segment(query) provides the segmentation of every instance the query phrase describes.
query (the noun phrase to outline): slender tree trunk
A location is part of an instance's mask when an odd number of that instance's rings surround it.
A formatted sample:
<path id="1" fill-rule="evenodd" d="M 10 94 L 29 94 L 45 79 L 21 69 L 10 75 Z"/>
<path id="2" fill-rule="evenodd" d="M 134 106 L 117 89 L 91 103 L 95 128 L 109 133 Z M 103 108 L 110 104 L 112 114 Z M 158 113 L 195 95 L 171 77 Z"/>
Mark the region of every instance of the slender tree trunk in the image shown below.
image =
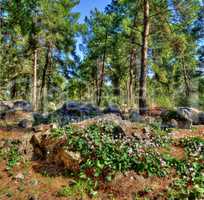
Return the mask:
<path id="1" fill-rule="evenodd" d="M 37 55 L 38 57 L 37 53 L 38 54 L 37 50 L 34 51 L 33 67 L 33 90 L 32 99 L 33 111 L 37 111 Z"/>
<path id="2" fill-rule="evenodd" d="M 117 97 L 121 96 L 120 95 L 120 79 L 116 73 L 115 78 L 114 76 L 112 80 L 113 86 L 113 95 Z"/>
<path id="3" fill-rule="evenodd" d="M 134 83 L 133 79 L 134 81 L 134 74 L 138 73 L 136 72 L 136 56 L 135 39 L 135 33 L 134 29 L 136 28 L 136 15 L 134 18 L 133 25 L 132 29 L 133 29 L 130 36 L 130 43 L 131 47 L 130 54 L 129 73 L 128 88 L 128 105 L 131 106 L 132 106 L 133 100 L 133 95 Z M 135 81 L 136 83 L 136 80 Z"/>
<path id="4" fill-rule="evenodd" d="M 47 92 L 46 81 L 47 71 L 51 64 L 51 45 L 49 44 L 47 49 L 46 58 L 45 64 L 43 70 L 42 81 L 40 95 L 41 93 L 40 97 L 41 95 L 41 111 L 43 111 L 44 113 L 45 109 L 45 104 Z"/>
<path id="5" fill-rule="evenodd" d="M 103 54 L 102 63 L 99 64 L 99 77 L 98 92 L 97 104 L 99 107 L 101 103 L 102 93 L 104 79 L 105 63 L 106 58 L 107 44 L 108 32 L 106 32 L 105 41 L 104 51 Z"/>
<path id="6" fill-rule="evenodd" d="M 131 52 L 130 58 L 129 73 L 128 88 L 128 105 L 131 106 L 132 104 L 133 90 L 133 77 L 134 77 L 133 62 L 132 64 L 133 60 L 132 61 L 133 57 L 133 52 Z"/>
<path id="7" fill-rule="evenodd" d="M 102 90 L 104 78 L 104 68 L 103 61 L 102 63 L 99 59 L 98 66 L 99 70 L 99 74 L 97 86 L 97 105 L 100 106 L 102 94 Z"/>
<path id="8" fill-rule="evenodd" d="M 182 58 L 182 68 L 184 80 L 185 86 L 185 93 L 186 97 L 189 97 L 190 95 L 190 87 L 189 80 L 186 68 L 184 60 Z"/>
<path id="9" fill-rule="evenodd" d="M 95 99 L 96 105 L 98 105 L 99 91 L 99 82 L 98 73 L 99 69 L 98 71 L 99 67 L 100 63 L 99 65 L 100 62 L 99 59 L 97 59 L 96 64 L 97 70 L 95 74 L 95 79 L 96 93 Z"/>
<path id="10" fill-rule="evenodd" d="M 30 91 L 30 77 L 28 76 L 26 77 L 25 78 L 26 82 L 24 95 L 24 99 L 29 100 L 30 102 L 30 97 L 28 95 L 28 91 Z"/>
<path id="11" fill-rule="evenodd" d="M 149 0 L 143 0 L 144 2 L 144 16 L 143 23 L 144 29 L 142 35 L 142 40 L 141 59 L 141 64 L 140 79 L 139 98 L 139 110 L 142 115 L 146 114 L 147 110 L 147 100 L 146 88 L 147 72 L 147 68 L 148 50 L 148 39 L 150 26 L 149 17 Z"/>
<path id="12" fill-rule="evenodd" d="M 132 48 L 131 51 L 130 58 L 129 73 L 128 89 L 128 104 L 131 105 L 132 105 L 133 101 L 133 95 L 134 85 L 134 81 L 136 82 L 136 80 L 134 80 L 134 75 L 135 74 L 136 76 L 136 49 L 134 48 Z M 135 79 L 136 77 L 135 75 Z"/>
<path id="13" fill-rule="evenodd" d="M 15 99 L 17 96 L 17 85 L 16 81 L 17 81 L 15 77 L 12 81 L 11 94 L 11 99 Z"/>

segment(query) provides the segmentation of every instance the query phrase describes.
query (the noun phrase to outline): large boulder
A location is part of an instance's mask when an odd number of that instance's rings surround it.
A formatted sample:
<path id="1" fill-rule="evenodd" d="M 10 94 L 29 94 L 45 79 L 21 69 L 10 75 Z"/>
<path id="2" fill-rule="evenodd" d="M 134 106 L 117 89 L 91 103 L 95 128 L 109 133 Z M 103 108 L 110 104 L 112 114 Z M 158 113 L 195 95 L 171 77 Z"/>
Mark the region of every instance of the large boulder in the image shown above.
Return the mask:
<path id="1" fill-rule="evenodd" d="M 6 112 L 0 112 L 0 120 L 4 120 L 6 115 Z"/>
<path id="2" fill-rule="evenodd" d="M 72 171 L 79 171 L 80 169 L 80 164 L 82 160 L 80 153 L 71 151 L 66 148 L 65 144 L 67 143 L 67 139 L 66 136 L 61 137 L 63 138 L 58 138 L 58 139 L 50 137 L 50 132 L 46 133 L 48 134 L 42 133 L 33 135 L 30 141 L 33 147 L 33 159 L 41 159 L 51 163 L 55 163 L 56 165 L 63 166 L 67 169 L 71 170 Z"/>
<path id="3" fill-rule="evenodd" d="M 60 108 L 54 112 L 50 113 L 48 116 L 48 123 L 53 122 L 57 123 L 61 126 L 63 126 L 71 122 L 76 122 L 91 118 L 101 114 L 100 109 L 97 107 L 91 104 L 84 104 L 76 102 L 67 102 Z"/>
<path id="4" fill-rule="evenodd" d="M 177 108 L 177 111 L 178 115 L 179 115 L 183 118 L 187 120 L 192 122 L 194 124 L 199 124 L 199 115 L 200 111 L 194 108 L 188 107 L 181 107 Z"/>
<path id="5" fill-rule="evenodd" d="M 122 112 L 121 112 L 119 107 L 118 106 L 114 104 L 111 104 L 107 106 L 103 111 L 104 114 L 111 114 L 109 113 L 115 114 L 123 118 Z"/>
<path id="6" fill-rule="evenodd" d="M 32 112 L 26 112 L 19 110 L 10 109 L 10 110 L 1 113 L 1 119 L 4 120 L 12 122 L 17 122 L 18 124 L 21 120 L 26 119 L 33 121 L 31 120 L 33 120 L 33 116 Z"/>
<path id="7" fill-rule="evenodd" d="M 91 116 L 96 116 L 101 114 L 101 113 L 100 109 L 96 106 L 92 104 L 88 103 L 90 104 L 82 104 L 80 107 L 80 111 L 82 115 Z"/>
<path id="8" fill-rule="evenodd" d="M 28 119 L 24 119 L 22 120 L 18 123 L 18 126 L 21 128 L 29 129 L 32 128 L 33 121 Z"/>
<path id="9" fill-rule="evenodd" d="M 202 125 L 204 125 L 204 112 L 200 112 L 198 115 L 199 120 L 199 124 Z"/>
<path id="10" fill-rule="evenodd" d="M 31 115 L 32 107 L 30 103 L 26 101 L 22 100 L 18 100 L 14 101 L 0 101 L 0 119 L 3 120 L 11 120 L 18 121 L 23 119 L 25 117 L 23 116 Z M 25 118 L 27 118 L 26 116 Z"/>
<path id="11" fill-rule="evenodd" d="M 28 101 L 22 100 L 17 100 L 13 101 L 0 101 L 0 112 L 6 112 L 10 110 L 17 110 L 15 111 L 19 110 L 17 111 L 31 112 L 32 110 L 32 106 Z"/>
<path id="12" fill-rule="evenodd" d="M 63 113 L 75 116 L 80 116 L 84 115 L 89 116 L 95 116 L 99 114 L 100 114 L 100 109 L 97 107 L 91 104 L 86 104 L 75 102 L 67 102 L 69 103 L 65 103 L 62 107 L 61 110 Z"/>
<path id="13" fill-rule="evenodd" d="M 77 102 L 71 101 L 73 102 L 68 102 L 64 103 L 64 104 L 60 109 L 60 111 L 64 113 L 64 114 L 75 115 L 77 116 L 81 114 L 80 113 L 79 109 L 81 104 Z"/>
<path id="14" fill-rule="evenodd" d="M 138 111 L 130 111 L 129 120 L 132 122 L 140 122 L 142 120 L 142 116 L 140 115 Z"/>
<path id="15" fill-rule="evenodd" d="M 14 102 L 13 107 L 14 110 L 20 110 L 26 112 L 31 112 L 32 110 L 32 105 L 28 102 L 24 100 L 18 100 Z"/>
<path id="16" fill-rule="evenodd" d="M 126 136 L 132 136 L 132 133 L 135 131 L 133 126 L 131 122 L 127 120 L 124 120 L 119 116 L 115 114 L 105 114 L 103 115 L 97 116 L 93 118 L 81 121 L 82 122 L 79 122 L 71 123 L 75 126 L 83 129 L 93 124 L 101 123 L 107 125 L 114 124 L 113 133 L 113 138 L 116 139 L 120 139 Z"/>
<path id="17" fill-rule="evenodd" d="M 165 128 L 182 128 L 187 129 L 191 128 L 192 124 L 196 125 L 201 124 L 204 122 L 204 116 L 201 111 L 198 110 L 194 108 L 186 107 L 180 107 L 175 110 L 167 111 L 166 111 L 161 115 L 162 119 L 162 127 Z"/>
<path id="18" fill-rule="evenodd" d="M 0 101 L 0 113 L 5 112 L 13 108 L 13 102 L 11 101 Z"/>
<path id="19" fill-rule="evenodd" d="M 42 124 L 47 124 L 48 122 L 48 116 L 45 114 L 43 114 L 35 112 L 34 114 L 33 112 L 33 125 L 36 126 Z"/>

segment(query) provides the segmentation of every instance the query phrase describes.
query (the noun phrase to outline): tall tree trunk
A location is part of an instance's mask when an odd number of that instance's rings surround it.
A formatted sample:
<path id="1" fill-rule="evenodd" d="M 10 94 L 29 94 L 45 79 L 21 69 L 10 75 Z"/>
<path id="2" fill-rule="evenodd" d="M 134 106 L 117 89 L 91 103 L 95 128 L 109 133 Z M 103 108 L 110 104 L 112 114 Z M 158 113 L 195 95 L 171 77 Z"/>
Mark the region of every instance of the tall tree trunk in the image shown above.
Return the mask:
<path id="1" fill-rule="evenodd" d="M 98 92 L 97 105 L 100 106 L 102 97 L 102 92 L 104 79 L 105 63 L 106 58 L 107 44 L 108 33 L 106 30 L 105 43 L 104 50 L 103 54 L 102 63 L 99 63 L 99 77 Z"/>
<path id="2" fill-rule="evenodd" d="M 135 84 L 133 83 L 137 81 L 135 80 L 134 79 L 134 74 L 136 79 L 136 72 L 137 74 L 136 65 L 136 50 L 137 49 L 133 48 L 131 50 L 130 58 L 129 73 L 128 89 L 128 104 L 132 106 L 133 102 L 133 95 L 134 85 L 137 85 Z"/>
<path id="3" fill-rule="evenodd" d="M 130 36 L 130 43 L 131 47 L 130 54 L 129 73 L 128 88 L 128 105 L 131 106 L 132 106 L 133 100 L 133 95 L 134 83 L 133 79 L 134 81 L 134 74 L 136 75 L 137 71 L 136 68 L 136 56 L 135 39 L 135 33 L 134 29 L 136 28 L 136 15 L 134 18 L 132 29 L 133 29 Z M 135 81 L 136 83 L 136 80 Z"/>
<path id="4" fill-rule="evenodd" d="M 119 97 L 120 95 L 120 79 L 118 75 L 116 73 L 112 79 L 113 89 L 113 94 L 115 97 Z M 119 69 L 119 66 L 118 67 Z"/>
<path id="5" fill-rule="evenodd" d="M 45 103 L 46 99 L 47 92 L 46 81 L 47 71 L 48 69 L 51 65 L 51 46 L 52 45 L 48 44 L 46 55 L 46 59 L 45 64 L 43 69 L 42 80 L 40 95 L 41 97 L 41 110 L 43 113 L 46 109 L 45 110 L 46 101 Z"/>
<path id="6" fill-rule="evenodd" d="M 100 63 L 99 59 L 97 59 L 96 63 L 96 67 L 97 69 L 95 75 L 94 73 L 95 79 L 96 92 L 95 101 L 98 106 L 99 91 L 99 79 L 98 75 L 99 71 L 98 73 L 99 69 L 98 71 Z"/>
<path id="7" fill-rule="evenodd" d="M 103 84 L 104 78 L 104 68 L 103 61 L 99 60 L 98 61 L 98 70 L 99 68 L 98 72 L 99 74 L 97 80 L 98 78 L 97 83 L 97 104 L 99 107 L 101 103 L 102 91 Z"/>
<path id="8" fill-rule="evenodd" d="M 190 95 L 190 87 L 189 80 L 186 68 L 184 60 L 182 58 L 182 70 L 184 79 L 185 89 L 185 93 L 187 99 Z"/>
<path id="9" fill-rule="evenodd" d="M 37 111 L 37 58 L 38 54 L 37 50 L 38 49 L 34 50 L 33 66 L 33 88 L 32 93 L 33 91 L 32 95 L 32 99 L 33 111 Z"/>
<path id="10" fill-rule="evenodd" d="M 17 96 L 17 85 L 16 81 L 17 81 L 15 77 L 12 81 L 11 94 L 11 99 L 15 99 Z"/>
<path id="11" fill-rule="evenodd" d="M 141 58 L 141 62 L 140 79 L 139 98 L 139 111 L 141 115 L 143 115 L 147 113 L 147 99 L 146 88 L 147 72 L 148 46 L 148 41 L 150 25 L 149 18 L 149 0 L 143 0 L 144 4 L 144 16 L 143 23 L 144 29 L 142 35 L 142 41 Z"/>
<path id="12" fill-rule="evenodd" d="M 29 101 L 30 101 L 30 96 L 28 96 L 28 91 L 30 91 L 30 77 L 27 75 L 25 78 L 26 83 L 25 84 L 25 91 L 23 97 L 25 99 Z M 29 94 L 30 94 L 30 93 L 29 92 Z"/>

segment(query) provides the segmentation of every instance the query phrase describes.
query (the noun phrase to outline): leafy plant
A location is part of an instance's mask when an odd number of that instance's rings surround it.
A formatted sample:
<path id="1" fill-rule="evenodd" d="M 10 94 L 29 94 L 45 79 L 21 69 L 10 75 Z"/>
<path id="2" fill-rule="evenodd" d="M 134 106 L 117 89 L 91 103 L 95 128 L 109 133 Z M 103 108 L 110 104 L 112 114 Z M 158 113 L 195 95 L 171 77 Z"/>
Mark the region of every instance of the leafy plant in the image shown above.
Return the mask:
<path id="1" fill-rule="evenodd" d="M 71 125 L 61 129 L 54 130 L 52 137 L 60 137 L 64 134 L 67 138 L 66 148 L 72 151 L 77 151 L 81 154 L 84 159 L 83 163 L 81 165 L 81 171 L 95 179 L 102 177 L 109 182 L 117 171 L 122 171 L 120 172 L 131 170 L 133 169 L 139 172 L 145 172 L 149 175 L 154 175 L 165 176 L 167 173 L 167 169 L 168 167 L 160 154 L 145 144 L 142 143 L 135 138 L 129 138 L 125 136 L 121 135 L 120 130 L 116 124 L 112 123 L 107 123 L 99 122 L 89 126 L 83 130 L 72 126 Z M 155 142 L 159 143 L 157 137 L 162 141 L 162 135 L 158 135 L 154 134 L 153 137 L 153 145 Z"/>
<path id="2" fill-rule="evenodd" d="M 185 151 L 187 156 L 192 158 L 201 159 L 203 160 L 204 158 L 204 140 L 198 137 L 193 137 L 191 138 L 185 138 L 180 141 L 181 145 L 185 148 Z"/>
<path id="3" fill-rule="evenodd" d="M 83 181 L 85 180 L 78 180 L 80 181 L 76 181 L 76 183 L 72 186 L 65 186 L 60 189 L 57 193 L 57 196 L 62 197 L 70 197 L 70 198 L 74 197 L 74 198 L 78 197 L 82 198 L 86 198 L 87 194 L 87 193 L 91 195 L 92 196 L 96 196 L 97 194 L 97 192 L 93 190 L 93 186 L 91 181 L 89 180 Z"/>

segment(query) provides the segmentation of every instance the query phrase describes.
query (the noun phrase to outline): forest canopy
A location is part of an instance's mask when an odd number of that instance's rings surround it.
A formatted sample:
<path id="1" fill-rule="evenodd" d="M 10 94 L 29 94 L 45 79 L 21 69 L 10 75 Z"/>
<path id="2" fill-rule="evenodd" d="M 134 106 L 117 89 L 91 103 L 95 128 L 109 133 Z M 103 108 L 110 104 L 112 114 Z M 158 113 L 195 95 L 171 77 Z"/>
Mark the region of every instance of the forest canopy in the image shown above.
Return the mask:
<path id="1" fill-rule="evenodd" d="M 80 14 L 72 10 L 79 4 L 79 0 L 61 0 L 57 1 L 49 0 L 0 0 L 0 23 L 1 27 L 0 36 L 0 100 L 23 99 L 32 102 L 34 110 L 43 111 L 49 111 L 68 100 L 75 100 L 95 103 L 99 106 L 104 106 L 111 103 L 139 108 L 141 114 L 145 113 L 148 106 L 172 107 L 177 106 L 192 106 L 204 109 L 204 81 L 203 77 L 204 61 L 204 2 L 200 0 L 120 0 L 114 0 L 102 11 L 95 9 L 85 19 L 83 24 L 78 22 Z"/>

